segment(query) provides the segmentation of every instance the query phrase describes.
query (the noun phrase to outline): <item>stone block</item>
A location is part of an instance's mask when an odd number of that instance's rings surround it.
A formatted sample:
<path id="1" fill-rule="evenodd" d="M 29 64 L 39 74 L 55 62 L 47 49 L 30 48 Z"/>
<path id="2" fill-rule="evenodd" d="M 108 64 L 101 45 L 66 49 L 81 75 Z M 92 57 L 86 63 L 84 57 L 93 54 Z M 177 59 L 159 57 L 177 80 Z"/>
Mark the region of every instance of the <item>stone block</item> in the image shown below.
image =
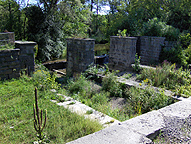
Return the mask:
<path id="1" fill-rule="evenodd" d="M 1 74 L 0 72 L 0 80 L 4 80 L 9 78 L 10 77 L 6 74 Z"/>
<path id="2" fill-rule="evenodd" d="M 152 143 L 152 141 L 144 136 L 145 135 L 142 135 L 137 132 L 132 130 L 131 128 L 127 129 L 123 127 L 120 125 L 115 125 L 108 128 L 106 128 L 97 132 L 84 137 L 78 139 L 68 143 L 66 144 L 140 144 L 138 143 L 147 144 Z"/>
<path id="3" fill-rule="evenodd" d="M 113 67 L 115 65 L 114 67 L 117 68 L 119 67 L 119 70 L 125 70 L 131 67 L 130 64 L 134 63 L 135 56 L 136 52 L 136 46 L 137 38 L 135 37 L 116 37 L 112 36 L 111 38 L 110 36 L 110 42 L 111 40 L 110 47 L 110 52 L 109 57 L 113 59 L 111 62 L 109 59 L 109 65 Z M 126 61 L 126 63 L 123 62 Z"/>
<path id="4" fill-rule="evenodd" d="M 6 74 L 4 75 L 8 74 L 11 74 L 12 73 L 12 69 L 7 69 L 5 70 L 0 70 L 0 74 Z"/>
<path id="5" fill-rule="evenodd" d="M 19 78 L 20 77 L 20 73 L 13 73 L 8 75 L 9 79 L 15 78 Z"/>

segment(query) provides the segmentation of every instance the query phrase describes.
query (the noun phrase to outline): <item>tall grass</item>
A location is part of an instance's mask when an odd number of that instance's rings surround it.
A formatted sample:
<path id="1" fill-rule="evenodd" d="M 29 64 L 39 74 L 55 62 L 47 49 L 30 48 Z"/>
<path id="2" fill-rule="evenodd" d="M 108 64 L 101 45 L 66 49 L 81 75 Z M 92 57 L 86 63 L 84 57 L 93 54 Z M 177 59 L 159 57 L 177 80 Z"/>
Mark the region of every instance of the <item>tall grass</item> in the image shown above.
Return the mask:
<path id="1" fill-rule="evenodd" d="M 97 89 L 96 90 L 93 82 L 89 81 L 83 76 L 82 75 L 69 83 L 66 87 L 67 87 L 68 94 L 72 97 L 93 108 L 112 117 L 117 119 L 121 121 L 127 120 L 128 119 L 146 112 L 166 106 L 174 102 L 174 101 L 167 96 L 166 96 L 161 92 L 160 94 L 155 92 L 151 87 L 149 87 L 145 90 L 137 88 L 131 87 L 133 88 L 126 88 L 124 84 L 120 84 L 116 79 L 118 79 L 112 73 L 107 75 L 103 80 L 102 84 L 102 88 Z M 112 97 L 122 97 L 126 100 L 126 104 L 121 108 L 112 108 L 112 104 L 110 100 L 111 100 Z"/>
<path id="2" fill-rule="evenodd" d="M 173 91 L 179 94 L 183 94 L 190 95 L 191 93 L 191 89 L 190 85 L 191 79 L 190 74 L 190 70 L 183 70 L 182 68 L 176 69 L 176 65 L 175 64 L 171 64 L 167 62 L 165 62 L 161 65 L 163 66 L 157 66 L 156 69 L 144 69 L 142 70 L 140 75 L 138 75 L 137 79 L 142 80 L 148 79 L 148 83 L 154 86 L 168 89 Z"/>
<path id="3" fill-rule="evenodd" d="M 35 82 L 34 77 L 23 76 L 19 79 L 14 79 L 6 81 L 0 81 L 0 142 L 6 144 L 30 143 L 36 141 L 36 134 L 33 125 L 33 112 L 34 94 Z M 38 87 L 39 106 L 43 109 L 47 109 L 47 125 L 44 130 L 45 134 L 51 142 L 49 143 L 65 143 L 83 136 L 94 132 L 99 130 L 103 127 L 97 122 L 87 119 L 83 119 L 85 118 L 69 111 L 69 110 L 62 107 L 58 106 L 50 101 L 50 97 L 54 97 L 55 93 L 53 93 L 48 90 L 52 85 L 50 83 L 49 87 L 45 87 L 48 89 L 42 89 L 42 87 Z M 57 84 L 53 83 L 53 87 Z M 40 79 L 38 83 L 41 83 Z"/>

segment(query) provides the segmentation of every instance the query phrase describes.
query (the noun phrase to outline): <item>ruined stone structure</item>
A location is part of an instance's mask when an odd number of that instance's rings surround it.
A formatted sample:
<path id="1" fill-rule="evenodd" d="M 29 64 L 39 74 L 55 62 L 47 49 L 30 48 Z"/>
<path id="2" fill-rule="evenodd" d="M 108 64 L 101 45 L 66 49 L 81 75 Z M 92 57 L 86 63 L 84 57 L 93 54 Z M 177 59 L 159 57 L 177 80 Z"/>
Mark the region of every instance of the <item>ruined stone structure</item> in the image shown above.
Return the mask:
<path id="1" fill-rule="evenodd" d="M 0 33 L 0 46 L 5 46 L 3 45 L 9 44 L 14 45 L 15 39 L 14 32 L 7 32 L 5 33 Z"/>
<path id="2" fill-rule="evenodd" d="M 20 49 L 19 59 L 20 63 L 21 69 L 25 69 L 28 74 L 29 74 L 35 70 L 34 53 L 34 48 L 36 44 L 36 42 L 20 41 L 16 41 L 15 43 L 15 47 L 19 49 Z"/>
<path id="3" fill-rule="evenodd" d="M 165 41 L 164 44 L 164 46 L 163 46 L 166 51 L 167 49 L 167 51 L 173 48 L 177 43 L 177 41 Z"/>
<path id="4" fill-rule="evenodd" d="M 67 40 L 67 65 L 66 72 L 68 76 L 71 76 L 76 73 L 80 73 L 87 69 L 87 68 L 90 64 L 94 63 L 94 50 L 95 40 L 93 39 L 82 39 L 74 38 L 70 38 L 68 39 Z"/>
<path id="5" fill-rule="evenodd" d="M 138 36 L 137 47 L 137 52 L 138 54 L 141 58 L 141 64 L 149 64 L 154 63 L 159 61 L 160 51 L 161 53 L 162 47 L 163 46 L 165 41 L 165 37 L 158 37 L 144 36 L 140 36 L 139 38 Z"/>
<path id="6" fill-rule="evenodd" d="M 34 42 L 26 42 L 16 41 L 15 44 L 16 49 L 6 50 L 0 50 L 0 77 L 1 79 L 5 79 L 18 78 L 20 75 L 21 70 L 24 70 L 29 74 L 35 70 L 34 67 L 34 46 L 37 44 Z"/>
<path id="7" fill-rule="evenodd" d="M 131 64 L 134 63 L 135 59 L 136 50 L 136 46 L 137 38 L 135 37 L 127 37 L 111 36 L 110 39 L 110 43 L 109 60 L 109 68 L 115 70 L 121 70 L 119 71 L 127 70 L 131 68 Z"/>
<path id="8" fill-rule="evenodd" d="M 13 50 L 4 50 L 0 51 L 0 79 L 7 79 L 16 78 L 20 76 L 20 71 L 19 54 L 20 50 L 19 49 L 15 49 Z"/>

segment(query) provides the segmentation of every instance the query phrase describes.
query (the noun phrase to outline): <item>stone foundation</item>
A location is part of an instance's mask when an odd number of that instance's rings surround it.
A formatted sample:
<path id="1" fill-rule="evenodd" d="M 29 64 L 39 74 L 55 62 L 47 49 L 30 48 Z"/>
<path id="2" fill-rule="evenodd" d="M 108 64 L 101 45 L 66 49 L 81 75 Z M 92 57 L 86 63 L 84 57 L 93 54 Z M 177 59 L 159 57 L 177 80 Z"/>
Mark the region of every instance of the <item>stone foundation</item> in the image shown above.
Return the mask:
<path id="1" fill-rule="evenodd" d="M 7 32 L 5 33 L 0 33 L 0 46 L 5 46 L 3 45 L 9 44 L 14 45 L 15 39 L 14 32 Z"/>
<path id="2" fill-rule="evenodd" d="M 124 71 L 130 69 L 131 69 L 131 64 L 135 62 L 136 46 L 137 38 L 135 37 L 127 37 L 111 36 L 110 39 L 110 43 L 109 60 L 109 68 L 113 70 L 117 70 Z"/>
<path id="3" fill-rule="evenodd" d="M 66 72 L 68 76 L 72 76 L 75 73 L 80 73 L 84 71 L 85 71 L 90 64 L 94 63 L 94 50 L 95 40 L 93 39 L 84 39 L 71 38 L 67 39 L 67 67 Z"/>
<path id="4" fill-rule="evenodd" d="M 36 42 L 20 41 L 15 41 L 15 47 L 19 49 L 20 49 L 20 53 L 19 57 L 21 69 L 25 69 L 25 70 L 27 73 L 28 74 L 32 73 L 35 69 L 34 54 L 34 48 L 36 44 Z"/>
<path id="5" fill-rule="evenodd" d="M 20 50 L 19 49 L 15 49 L 13 50 L 4 50 L 0 51 L 0 79 L 7 79 L 16 78 L 20 76 L 20 67 L 19 54 Z"/>
<path id="6" fill-rule="evenodd" d="M 159 60 L 160 53 L 162 49 L 162 45 L 163 46 L 165 41 L 165 37 L 158 37 L 144 36 L 140 36 L 139 38 L 138 36 L 137 47 L 137 52 L 138 54 L 141 58 L 141 64 L 145 64 L 147 65 L 149 64 L 158 62 Z"/>
<path id="7" fill-rule="evenodd" d="M 20 75 L 21 70 L 23 70 L 27 72 L 28 74 L 32 73 L 35 69 L 34 68 L 35 65 L 34 60 L 34 46 L 37 44 L 34 42 L 26 42 L 16 41 L 15 44 L 16 49 L 4 50 L 0 50 L 0 79 L 5 79 L 18 78 Z"/>

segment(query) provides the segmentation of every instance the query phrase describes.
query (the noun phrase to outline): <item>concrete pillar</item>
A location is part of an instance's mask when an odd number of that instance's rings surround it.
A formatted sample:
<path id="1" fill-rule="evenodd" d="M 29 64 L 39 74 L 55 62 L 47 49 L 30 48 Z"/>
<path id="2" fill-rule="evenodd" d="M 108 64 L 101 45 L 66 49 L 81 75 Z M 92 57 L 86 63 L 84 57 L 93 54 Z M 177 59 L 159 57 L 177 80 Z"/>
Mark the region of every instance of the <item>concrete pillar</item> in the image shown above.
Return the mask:
<path id="1" fill-rule="evenodd" d="M 152 63 L 156 63 L 159 62 L 159 58 L 161 50 L 162 50 L 162 45 L 164 45 L 165 39 L 165 37 L 157 37 L 145 36 L 141 36 L 138 38 L 137 51 L 139 56 L 141 56 L 141 64 L 145 64 L 147 65 Z"/>
<path id="2" fill-rule="evenodd" d="M 20 49 L 20 53 L 19 58 L 21 69 L 26 70 L 27 74 L 31 74 L 35 69 L 34 48 L 36 44 L 36 42 L 22 41 L 15 41 L 15 47 L 19 49 Z"/>
<path id="3" fill-rule="evenodd" d="M 137 38 L 135 37 L 127 37 L 111 36 L 110 39 L 110 43 L 109 60 L 109 68 L 113 70 L 118 70 L 123 71 L 131 69 L 131 64 L 135 62 L 136 46 Z"/>
<path id="4" fill-rule="evenodd" d="M 67 41 L 67 67 L 66 72 L 68 76 L 71 76 L 76 73 L 80 73 L 86 70 L 89 65 L 93 63 L 94 63 L 94 50 L 95 40 L 93 39 L 84 39 L 72 38 L 68 38 Z"/>

